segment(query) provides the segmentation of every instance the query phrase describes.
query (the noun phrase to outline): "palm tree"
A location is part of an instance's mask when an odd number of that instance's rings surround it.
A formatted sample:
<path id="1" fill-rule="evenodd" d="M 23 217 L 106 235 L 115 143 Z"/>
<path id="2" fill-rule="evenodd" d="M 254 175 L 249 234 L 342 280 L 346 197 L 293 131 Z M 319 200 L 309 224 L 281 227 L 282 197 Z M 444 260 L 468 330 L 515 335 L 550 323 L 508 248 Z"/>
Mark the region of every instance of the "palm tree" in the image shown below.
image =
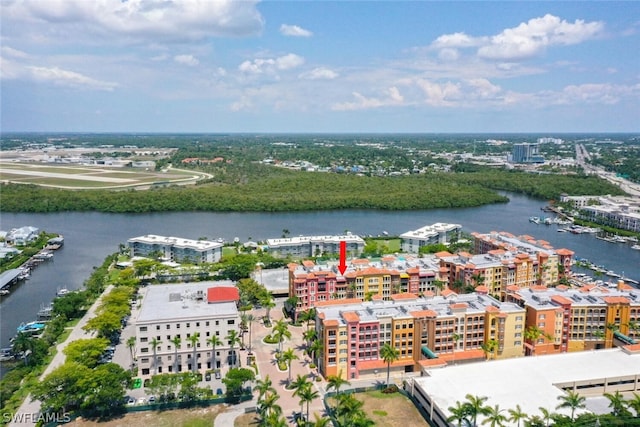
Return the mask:
<path id="1" fill-rule="evenodd" d="M 631 412 L 627 409 L 628 403 L 624 398 L 624 397 L 618 390 L 614 393 L 606 393 L 602 394 L 610 401 L 609 407 L 613 409 L 612 410 L 611 414 L 616 417 L 627 417 L 631 415 Z"/>
<path id="2" fill-rule="evenodd" d="M 285 339 L 291 339 L 291 333 L 288 329 L 288 324 L 282 319 L 277 321 L 273 328 L 273 336 L 278 342 L 278 353 L 282 352 L 282 344 Z"/>
<path id="3" fill-rule="evenodd" d="M 585 401 L 586 401 L 585 397 L 573 391 L 568 391 L 566 395 L 557 396 L 561 403 L 555 409 L 566 408 L 571 408 L 571 419 L 573 422 L 576 409 L 581 409 L 586 407 Z"/>
<path id="4" fill-rule="evenodd" d="M 200 335 L 197 331 L 196 333 L 188 337 L 187 338 L 188 342 L 189 340 L 193 349 L 192 362 L 192 372 L 195 373 L 197 369 L 197 360 L 196 355 L 197 349 L 197 345 L 199 342 Z"/>
<path id="5" fill-rule="evenodd" d="M 321 340 L 317 339 L 315 339 L 308 348 L 307 350 L 309 351 L 313 361 L 317 366 L 318 364 L 316 360 L 318 355 L 319 355 L 323 348 L 323 344 Z"/>
<path id="6" fill-rule="evenodd" d="M 636 393 L 633 393 L 633 398 L 628 401 L 627 403 L 629 407 L 633 409 L 636 413 L 636 417 L 640 417 L 640 394 Z"/>
<path id="7" fill-rule="evenodd" d="M 157 352 L 157 348 L 162 342 L 158 338 L 154 337 L 150 342 L 152 346 L 153 352 L 153 357 L 154 375 L 157 374 L 157 356 L 156 358 Z"/>
<path id="8" fill-rule="evenodd" d="M 223 343 L 217 335 L 213 335 L 206 341 L 207 343 L 212 345 L 212 357 L 213 361 L 212 365 L 213 369 L 217 369 L 217 364 L 216 347 L 223 344 Z"/>
<path id="9" fill-rule="evenodd" d="M 507 421 L 507 417 L 502 413 L 505 410 L 500 409 L 497 403 L 494 407 L 490 407 L 486 408 L 485 414 L 486 418 L 483 420 L 483 424 L 490 424 L 490 427 L 498 427 L 503 426 L 505 421 Z"/>
<path id="10" fill-rule="evenodd" d="M 315 321 L 316 314 L 316 310 L 312 307 L 305 311 L 301 312 L 299 316 L 299 320 L 307 323 L 307 331 L 311 330 L 310 329 L 311 321 Z"/>
<path id="11" fill-rule="evenodd" d="M 255 316 L 253 314 L 249 313 L 245 315 L 246 324 L 247 322 L 248 326 L 249 337 L 248 348 L 248 353 L 251 354 L 252 344 L 252 325 L 255 320 Z"/>
<path id="12" fill-rule="evenodd" d="M 467 416 L 469 415 L 467 405 L 457 401 L 456 406 L 447 408 L 452 415 L 446 421 L 450 423 L 456 421 L 458 426 L 461 427 L 463 421 L 465 421 Z"/>
<path id="13" fill-rule="evenodd" d="M 364 405 L 363 402 L 355 398 L 353 394 L 344 393 L 336 396 L 337 403 L 334 409 L 334 414 L 339 423 L 338 426 L 353 426 L 352 420 L 361 412 Z"/>
<path id="14" fill-rule="evenodd" d="M 387 365 L 387 381 L 386 379 L 387 388 L 389 387 L 390 367 L 391 363 L 399 359 L 400 355 L 399 350 L 388 343 L 385 343 L 380 349 L 380 356 L 384 361 Z"/>
<path id="15" fill-rule="evenodd" d="M 322 417 L 320 416 L 316 413 L 314 413 L 314 422 L 312 427 L 327 427 L 331 424 L 331 419 L 328 417 Z"/>
<path id="16" fill-rule="evenodd" d="M 280 356 L 282 361 L 283 361 L 287 364 L 288 370 L 288 384 L 292 383 L 291 382 L 291 362 L 300 358 L 295 354 L 293 349 L 289 347 L 289 349 L 283 352 Z"/>
<path id="17" fill-rule="evenodd" d="M 238 332 L 234 330 L 231 330 L 225 338 L 228 342 L 229 347 L 229 354 L 232 358 L 233 362 L 233 366 L 235 366 L 237 359 L 238 365 L 240 365 L 240 361 L 238 357 L 237 357 L 235 353 L 234 347 L 239 344 L 240 340 L 239 335 L 238 337 Z"/>
<path id="18" fill-rule="evenodd" d="M 265 306 L 265 316 L 267 320 L 270 324 L 271 321 L 270 316 L 270 310 L 276 306 L 273 296 L 269 292 L 265 293 L 263 297 L 261 298 L 260 303 L 264 308 Z"/>
<path id="19" fill-rule="evenodd" d="M 481 348 L 485 354 L 485 358 L 489 359 L 489 355 L 494 356 L 499 343 L 494 339 L 490 339 L 483 344 L 482 343 Z"/>
<path id="20" fill-rule="evenodd" d="M 178 370 L 178 350 L 181 345 L 181 341 L 182 342 L 180 337 L 176 335 L 175 337 L 169 341 L 174 345 L 174 366 L 175 368 L 174 370 L 177 374 Z"/>
<path id="21" fill-rule="evenodd" d="M 317 338 L 317 331 L 314 329 L 309 329 L 311 330 L 304 331 L 302 335 L 303 338 L 306 342 L 307 348 L 309 347 L 311 342 Z"/>
<path id="22" fill-rule="evenodd" d="M 509 409 L 508 412 L 510 414 L 509 421 L 511 421 L 516 422 L 518 427 L 520 427 L 520 422 L 521 420 L 525 420 L 527 418 L 527 414 L 523 412 L 519 404 L 517 404 L 515 409 Z"/>
<path id="23" fill-rule="evenodd" d="M 269 416 L 264 419 L 264 423 L 261 423 L 262 426 L 269 427 L 288 427 L 288 423 L 286 419 L 285 418 L 281 416 L 281 412 L 279 413 L 273 413 L 269 414 Z"/>
<path id="24" fill-rule="evenodd" d="M 277 392 L 273 386 L 272 382 L 268 375 L 263 379 L 257 380 L 254 389 L 256 391 L 259 393 L 257 401 L 261 401 L 265 397 L 271 394 L 276 394 Z"/>
<path id="25" fill-rule="evenodd" d="M 22 353 L 23 360 L 25 365 L 29 364 L 28 363 L 28 358 L 29 354 L 33 351 L 34 340 L 35 339 L 28 334 L 23 332 L 18 332 L 15 338 L 13 343 L 13 347 L 14 351 L 18 353 Z"/>
<path id="26" fill-rule="evenodd" d="M 270 419 L 274 416 L 279 418 L 282 413 L 282 409 L 276 402 L 280 397 L 277 393 L 273 393 L 266 396 L 262 399 L 258 401 L 258 412 L 260 415 L 261 420 L 260 423 L 261 426 L 269 427 L 271 426 Z"/>
<path id="27" fill-rule="evenodd" d="M 465 404 L 467 408 L 468 414 L 471 418 L 473 427 L 477 425 L 477 416 L 481 414 L 487 414 L 487 409 L 483 404 L 489 399 L 484 396 L 476 396 L 468 394 L 464 397 L 468 400 Z"/>
<path id="28" fill-rule="evenodd" d="M 306 420 L 309 420 L 309 406 L 312 401 L 319 397 L 319 393 L 311 387 L 311 382 L 308 387 L 304 387 L 299 391 L 297 391 L 300 398 L 300 404 L 306 403 Z"/>
<path id="29" fill-rule="evenodd" d="M 546 427 L 549 427 L 549 423 L 552 418 L 552 413 L 547 409 L 543 407 L 539 407 L 540 412 L 541 410 L 542 415 L 542 419 L 544 422 Z"/>
<path id="30" fill-rule="evenodd" d="M 135 356 L 136 337 L 132 336 L 127 339 L 126 344 L 130 351 L 131 359 L 131 367 L 133 373 L 133 368 L 135 357 Z"/>
<path id="31" fill-rule="evenodd" d="M 304 389 L 310 389 L 312 384 L 308 380 L 306 376 L 298 374 L 295 380 L 291 382 L 289 386 L 294 389 L 293 396 L 301 396 Z M 303 412 L 303 406 L 304 402 L 302 399 L 300 402 L 301 407 L 300 414 L 304 413 Z"/>
<path id="32" fill-rule="evenodd" d="M 326 386 L 327 391 L 332 388 L 336 390 L 336 394 L 339 395 L 340 393 L 339 392 L 340 388 L 344 385 L 350 385 L 350 382 L 347 380 L 342 378 L 342 370 L 340 370 L 337 375 L 331 375 L 327 377 L 327 388 Z"/>

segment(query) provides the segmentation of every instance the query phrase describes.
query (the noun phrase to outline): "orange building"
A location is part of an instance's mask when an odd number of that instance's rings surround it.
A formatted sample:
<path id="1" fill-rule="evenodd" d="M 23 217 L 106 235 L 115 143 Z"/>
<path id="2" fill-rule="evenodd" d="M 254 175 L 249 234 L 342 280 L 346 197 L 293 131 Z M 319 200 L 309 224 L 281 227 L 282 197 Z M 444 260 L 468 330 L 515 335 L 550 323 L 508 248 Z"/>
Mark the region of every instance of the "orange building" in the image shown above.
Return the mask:
<path id="1" fill-rule="evenodd" d="M 390 365 L 394 373 L 418 371 L 429 366 L 484 359 L 486 357 L 503 358 L 523 355 L 524 309 L 510 303 L 502 303 L 487 295 L 478 293 L 459 295 L 448 290 L 445 296 L 419 297 L 411 293 L 393 294 L 387 302 L 380 299 L 367 302 L 358 299 L 346 301 L 327 301 L 316 305 L 318 320 L 316 326 L 318 334 L 324 345 L 324 350 L 319 362 L 319 368 L 324 376 L 342 374 L 345 379 L 356 379 L 362 376 L 376 375 L 386 370 L 387 366 L 379 353 L 382 346 L 388 343 L 398 350 L 399 358 Z"/>
<path id="2" fill-rule="evenodd" d="M 525 347 L 527 354 L 534 355 L 579 351 L 613 347 L 621 345 L 634 344 L 640 339 L 640 292 L 628 287 L 622 282 L 615 288 L 600 286 L 585 286 L 581 288 L 570 288 L 566 286 L 559 286 L 555 288 L 535 287 L 524 289 L 514 287 L 508 288 L 507 301 L 514 302 L 526 309 L 526 325 L 527 337 Z"/>

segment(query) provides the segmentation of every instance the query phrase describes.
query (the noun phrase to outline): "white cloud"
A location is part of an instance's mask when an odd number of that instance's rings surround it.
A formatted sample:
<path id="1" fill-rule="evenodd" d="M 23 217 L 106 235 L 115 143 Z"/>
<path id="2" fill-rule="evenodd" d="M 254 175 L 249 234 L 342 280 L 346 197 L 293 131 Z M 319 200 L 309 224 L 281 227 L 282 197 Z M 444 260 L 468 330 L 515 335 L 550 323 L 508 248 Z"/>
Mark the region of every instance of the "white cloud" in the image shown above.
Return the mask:
<path id="1" fill-rule="evenodd" d="M 472 37 L 462 32 L 456 32 L 456 33 L 441 35 L 436 40 L 431 43 L 431 47 L 438 49 L 445 48 L 461 48 L 478 46 L 482 44 L 485 38 L 480 38 Z"/>
<path id="2" fill-rule="evenodd" d="M 26 0 L 11 2 L 3 2 L 3 36 L 22 38 L 29 36 L 35 40 L 48 41 L 52 39 L 67 40 L 71 30 L 76 41 L 87 40 L 92 36 L 117 38 L 119 35 L 128 40 L 149 41 L 178 41 L 203 39 L 208 37 L 229 36 L 244 36 L 257 34 L 263 29 L 264 20 L 256 8 L 257 0 L 236 1 L 232 0 L 200 1 L 155 0 L 97 0 L 93 1 L 79 0 Z"/>
<path id="3" fill-rule="evenodd" d="M 447 82 L 441 83 L 434 82 L 426 79 L 417 79 L 416 84 L 423 92 L 425 96 L 424 101 L 426 104 L 434 106 L 453 106 L 455 101 L 459 100 L 462 95 L 460 84 L 458 83 Z"/>
<path id="4" fill-rule="evenodd" d="M 481 58 L 493 60 L 512 61 L 526 59 L 539 55 L 549 46 L 578 44 L 598 36 L 604 30 L 604 25 L 601 21 L 586 22 L 582 20 L 576 20 L 572 23 L 547 13 L 545 16 L 531 19 L 512 28 L 508 28 L 496 35 L 475 37 L 462 32 L 440 35 L 429 45 L 428 50 L 437 51 L 440 59 L 444 61 L 453 61 L 458 59 L 460 55 L 460 50 L 466 49 L 477 48 L 476 55 Z"/>
<path id="5" fill-rule="evenodd" d="M 26 53 L 22 51 L 6 46 L 2 46 L 0 50 L 3 56 L 10 57 L 18 59 L 24 59 L 29 57 L 30 56 Z"/>
<path id="6" fill-rule="evenodd" d="M 632 86 L 609 84 L 611 83 L 588 83 L 586 84 L 566 86 L 560 93 L 555 94 L 551 99 L 552 102 L 558 104 L 604 104 L 611 105 L 620 102 L 623 98 L 640 95 L 640 83 Z"/>
<path id="7" fill-rule="evenodd" d="M 397 87 L 393 86 L 384 91 L 385 96 L 380 98 L 372 97 L 368 98 L 357 92 L 353 92 L 352 94 L 356 101 L 349 102 L 337 103 L 332 106 L 332 110 L 339 111 L 348 111 L 368 109 L 390 106 L 398 106 L 403 104 L 404 98 Z"/>
<path id="8" fill-rule="evenodd" d="M 478 49 L 478 56 L 489 59 L 512 60 L 529 58 L 537 55 L 544 51 L 547 47 L 557 45 L 570 45 L 577 44 L 597 36 L 603 29 L 605 25 L 601 22 L 586 22 L 582 20 L 576 20 L 573 24 L 552 15 L 548 14 L 543 17 L 531 19 L 527 22 L 513 28 L 506 29 L 501 33 L 490 38 L 489 42 Z"/>
<path id="9" fill-rule="evenodd" d="M 314 34 L 310 31 L 302 28 L 296 25 L 292 25 L 282 24 L 280 27 L 280 33 L 286 36 L 301 37 L 310 37 Z"/>
<path id="10" fill-rule="evenodd" d="M 280 70 L 285 70 L 295 68 L 304 64 L 304 58 L 300 56 L 291 53 L 286 55 L 276 58 L 276 67 Z"/>
<path id="11" fill-rule="evenodd" d="M 32 78 L 38 81 L 48 83 L 52 83 L 56 85 L 75 88 L 99 90 L 104 91 L 111 91 L 118 86 L 116 83 L 94 79 L 79 73 L 54 67 L 42 67 L 30 66 L 26 68 L 30 73 Z"/>
<path id="12" fill-rule="evenodd" d="M 300 56 L 291 53 L 275 58 L 257 58 L 252 61 L 249 60 L 242 62 L 238 68 L 241 72 L 249 74 L 261 74 L 266 73 L 271 74 L 275 74 L 277 70 L 289 70 L 301 66 L 304 62 L 304 58 Z"/>
<path id="13" fill-rule="evenodd" d="M 306 72 L 300 74 L 299 78 L 307 80 L 331 80 L 336 78 L 340 75 L 338 73 L 330 69 L 323 67 L 318 67 Z"/>
<path id="14" fill-rule="evenodd" d="M 174 56 L 174 61 L 180 64 L 184 65 L 191 66 L 191 67 L 196 66 L 200 63 L 198 59 L 192 55 L 182 54 L 184 55 L 178 55 Z"/>

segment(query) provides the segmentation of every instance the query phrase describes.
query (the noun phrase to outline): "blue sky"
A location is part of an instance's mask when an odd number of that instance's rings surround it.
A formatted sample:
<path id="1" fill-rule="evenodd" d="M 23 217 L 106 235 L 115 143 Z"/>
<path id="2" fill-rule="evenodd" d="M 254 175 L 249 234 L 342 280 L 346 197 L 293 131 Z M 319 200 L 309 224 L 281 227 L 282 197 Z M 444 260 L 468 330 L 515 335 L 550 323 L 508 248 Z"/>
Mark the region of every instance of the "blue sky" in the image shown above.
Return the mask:
<path id="1" fill-rule="evenodd" d="M 1 126 L 3 131 L 143 132 L 638 132 L 640 128 L 640 2 L 534 2 L 326 1 L 28 0 L 1 0 Z"/>

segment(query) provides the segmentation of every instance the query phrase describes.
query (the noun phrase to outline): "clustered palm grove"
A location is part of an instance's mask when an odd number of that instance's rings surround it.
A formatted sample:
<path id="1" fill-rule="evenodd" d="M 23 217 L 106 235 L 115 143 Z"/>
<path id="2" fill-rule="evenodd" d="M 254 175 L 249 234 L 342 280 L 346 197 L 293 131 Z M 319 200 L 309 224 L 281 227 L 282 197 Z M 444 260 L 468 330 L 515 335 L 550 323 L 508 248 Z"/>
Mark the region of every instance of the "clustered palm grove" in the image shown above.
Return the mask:
<path id="1" fill-rule="evenodd" d="M 511 426 L 543 427 L 556 426 L 640 426 L 640 394 L 634 392 L 630 399 L 625 399 L 621 392 L 604 393 L 604 397 L 608 400 L 610 413 L 598 415 L 582 410 L 586 408 L 586 398 L 575 391 L 569 391 L 558 397 L 559 403 L 554 410 L 562 410 L 564 413 L 557 413 L 547 408 L 540 407 L 538 414 L 526 414 L 518 404 L 515 408 L 503 409 L 498 404 L 488 405 L 489 397 L 467 394 L 464 402 L 459 402 L 447 409 L 451 415 L 447 421 L 458 426 L 476 426 L 479 419 L 490 427 Z M 571 415 L 566 415 L 567 410 Z"/>

